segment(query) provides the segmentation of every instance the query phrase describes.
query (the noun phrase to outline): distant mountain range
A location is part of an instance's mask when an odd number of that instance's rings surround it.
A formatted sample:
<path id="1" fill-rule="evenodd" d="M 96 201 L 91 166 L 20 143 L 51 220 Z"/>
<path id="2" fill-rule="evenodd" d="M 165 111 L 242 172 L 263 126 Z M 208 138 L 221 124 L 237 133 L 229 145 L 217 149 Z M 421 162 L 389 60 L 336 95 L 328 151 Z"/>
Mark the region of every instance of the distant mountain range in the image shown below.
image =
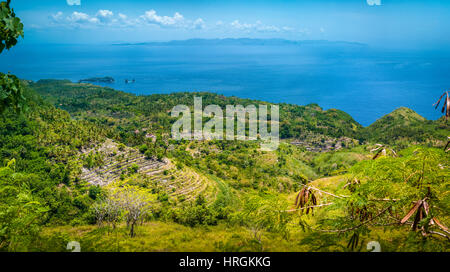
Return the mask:
<path id="1" fill-rule="evenodd" d="M 226 45 L 264 45 L 275 46 L 288 45 L 311 46 L 342 46 L 363 47 L 367 47 L 367 45 L 362 43 L 352 42 L 339 41 L 317 40 L 299 40 L 299 41 L 280 39 L 260 39 L 240 38 L 236 39 L 232 38 L 227 38 L 225 39 L 199 39 L 177 40 L 162 42 L 154 42 L 132 43 L 118 43 L 112 45 L 125 46 L 131 46 L 129 45 L 138 46 L 184 46 L 189 45 L 194 46 L 203 45 L 207 46 Z"/>

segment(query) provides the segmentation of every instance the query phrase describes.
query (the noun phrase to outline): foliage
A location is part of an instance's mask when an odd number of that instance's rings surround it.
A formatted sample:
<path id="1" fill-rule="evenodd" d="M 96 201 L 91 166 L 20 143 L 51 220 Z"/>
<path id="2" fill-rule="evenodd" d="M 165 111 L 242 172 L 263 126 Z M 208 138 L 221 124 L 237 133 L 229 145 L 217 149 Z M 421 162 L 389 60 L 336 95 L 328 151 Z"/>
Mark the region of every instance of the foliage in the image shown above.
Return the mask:
<path id="1" fill-rule="evenodd" d="M 30 111 L 17 115 L 9 109 L 0 118 L 0 161 L 15 160 L 15 167 L 16 171 L 31 177 L 28 183 L 33 196 L 39 198 L 43 204 L 49 208 L 48 216 L 43 218 L 45 224 L 66 224 L 77 221 L 85 223 L 89 221 L 88 216 L 88 208 L 94 200 L 88 197 L 88 187 L 77 179 L 77 175 L 80 165 L 76 157 L 80 149 L 100 140 L 105 134 L 99 129 L 84 121 L 73 120 L 66 112 L 59 110 L 42 102 L 34 92 L 25 87 L 24 94 L 27 98 Z"/>
<path id="2" fill-rule="evenodd" d="M 206 203 L 200 195 L 195 202 L 184 203 L 178 208 L 173 211 L 172 218 L 174 222 L 187 226 L 193 227 L 203 225 L 217 225 L 218 221 L 218 212 L 212 207 L 208 207 Z"/>
<path id="3" fill-rule="evenodd" d="M 9 49 L 17 44 L 17 40 L 19 37 L 24 35 L 23 30 L 23 25 L 18 17 L 16 17 L 14 11 L 10 6 L 10 0 L 0 2 L 0 54 L 5 48 Z"/>
<path id="4" fill-rule="evenodd" d="M 341 211 L 334 219 L 324 218 L 319 220 L 319 226 L 327 232 L 338 234 L 351 234 L 349 245 L 352 249 L 356 247 L 359 235 L 367 235 L 378 226 L 394 227 L 405 224 L 409 226 L 411 231 L 420 231 L 422 237 L 418 236 L 412 236 L 406 241 L 408 247 L 411 247 L 419 241 L 424 239 L 432 242 L 441 243 L 448 239 L 448 213 L 450 200 L 447 193 L 450 185 L 449 154 L 439 149 L 419 147 L 415 146 L 399 152 L 398 157 L 383 156 L 375 160 L 366 160 L 355 165 L 350 171 L 351 175 L 347 184 L 342 192 L 348 194 L 332 200 L 337 204 L 329 208 Z M 407 220 L 417 211 L 416 220 Z M 403 231 L 408 232 L 407 228 L 399 226 Z M 423 214 L 420 207 L 424 207 Z M 425 250 L 425 246 L 420 250 Z"/>
<path id="5" fill-rule="evenodd" d="M 110 224 L 115 229 L 118 224 L 124 220 L 129 230 L 130 237 L 135 237 L 135 230 L 136 226 L 141 224 L 148 218 L 152 211 L 152 207 L 151 204 L 154 200 L 152 196 L 148 191 L 135 186 L 124 185 L 110 188 L 109 195 L 104 199 L 99 200 L 93 207 L 93 209 L 97 222 L 100 226 L 104 223 Z"/>
<path id="6" fill-rule="evenodd" d="M 448 123 L 440 119 L 436 121 L 427 120 L 410 109 L 404 108 L 400 108 L 381 118 L 364 130 L 361 135 L 361 139 L 365 140 L 367 139 L 374 143 L 381 143 L 395 145 L 401 148 L 405 148 L 414 143 L 418 144 L 421 143 L 431 146 L 441 146 L 445 145 L 444 140 L 445 142 L 450 128 Z"/>
<path id="7" fill-rule="evenodd" d="M 2 113 L 9 107 L 11 107 L 18 112 L 20 112 L 24 106 L 25 99 L 22 93 L 22 87 L 20 82 L 18 78 L 13 75 L 0 73 L 0 113 Z"/>
<path id="8" fill-rule="evenodd" d="M 0 118 L 0 161 L 15 160 L 15 170 L 0 178 L 0 182 L 9 183 L 12 176 L 23 177 L 27 185 L 19 187 L 14 195 L 22 194 L 40 204 L 28 211 L 31 219 L 41 207 L 45 208 L 31 232 L 19 235 L 5 234 L 4 250 L 66 250 L 56 244 L 67 242 L 69 236 L 61 233 L 49 236 L 41 236 L 37 229 L 60 229 L 72 226 L 72 230 L 89 229 L 88 233 L 76 239 L 83 242 L 88 250 L 137 250 L 147 248 L 142 239 L 161 246 L 152 250 L 179 249 L 198 240 L 199 250 L 217 250 L 256 251 L 294 248 L 300 250 L 364 250 L 363 243 L 374 234 L 388 250 L 446 250 L 445 238 L 432 232 L 443 233 L 436 224 L 448 225 L 448 159 L 448 154 L 439 149 L 414 145 L 422 141 L 427 146 L 441 146 L 448 133 L 448 125 L 444 120 L 428 121 L 407 109 L 397 111 L 368 128 L 361 127 L 346 114 L 335 110 L 322 111 L 317 105 L 299 106 L 281 104 L 283 138 L 301 138 L 306 130 L 304 143 L 336 146 L 317 150 L 291 144 L 289 140 L 282 141 L 278 150 L 273 152 L 261 152 L 258 141 L 172 141 L 168 130 L 174 120 L 167 114 L 173 105 L 181 104 L 192 105 L 194 94 L 203 96 L 204 102 L 223 106 L 227 104 L 252 104 L 260 102 L 206 93 L 179 93 L 167 95 L 137 96 L 87 84 L 74 84 L 70 82 L 46 80 L 33 83 L 22 82 L 29 111 L 16 114 L 9 107 Z M 122 179 L 107 187 L 92 186 L 80 180 L 81 167 L 96 169 L 105 166 L 105 156 L 92 151 L 108 138 L 113 138 L 122 154 L 132 149 L 150 159 L 170 160 L 171 169 L 163 169 L 160 180 L 140 174 L 139 166 L 131 159 L 127 168 L 121 169 Z M 160 186 L 162 181 L 176 179 L 174 172 L 189 179 L 191 173 L 204 176 L 199 185 L 206 183 L 211 188 L 206 195 L 177 196 Z M 331 204 L 300 214 L 300 218 L 289 212 L 295 200 L 295 192 L 307 186 L 320 186 L 320 182 L 309 181 L 328 176 L 329 186 L 321 187 L 339 198 L 317 191 L 308 191 L 295 209 L 306 208 L 311 205 Z M 403 225 L 398 224 L 417 202 L 425 199 L 432 215 L 419 217 L 415 233 L 410 234 L 406 225 L 414 223 L 419 207 Z M 161 237 L 161 242 L 156 242 L 145 235 L 154 236 L 152 227 L 162 225 L 179 230 Z M 365 142 L 383 143 L 381 150 L 395 150 L 370 155 L 374 145 L 360 145 L 355 139 Z M 7 196 L 0 204 L 18 207 L 26 202 Z M 189 230 L 213 240 L 206 242 L 189 234 Z M 222 238 L 209 233 L 208 229 L 218 230 Z M 300 246 L 300 240 L 309 242 Z M 12 212 L 6 218 L 13 218 Z"/>
<path id="9" fill-rule="evenodd" d="M 145 131 L 150 131 L 156 135 L 170 132 L 171 125 L 175 120 L 170 117 L 170 110 L 177 105 L 186 105 L 193 108 L 194 96 L 201 96 L 205 105 L 215 104 L 223 108 L 227 105 L 269 104 L 265 102 L 224 96 L 211 93 L 176 93 L 168 95 L 162 95 L 158 94 L 146 96 L 138 96 L 97 86 L 84 84 L 74 84 L 68 81 L 42 80 L 31 85 L 43 96 L 78 118 L 92 119 L 97 120 L 97 123 L 115 127 L 119 130 L 120 138 L 128 144 L 140 145 L 145 143 Z M 334 137 L 339 137 L 343 135 L 351 137 L 356 137 L 358 129 L 363 128 L 347 114 L 341 111 L 335 110 L 324 111 L 315 104 L 303 106 L 280 104 L 280 119 L 285 121 L 280 124 L 281 138 L 292 138 L 299 137 L 309 131 Z"/>
<path id="10" fill-rule="evenodd" d="M 274 195 L 262 194 L 249 194 L 243 201 L 243 206 L 242 210 L 236 213 L 233 220 L 238 223 L 247 227 L 252 233 L 255 240 L 261 243 L 263 231 L 278 233 L 287 238 L 289 234 L 287 226 L 290 216 L 286 210 L 287 206 L 285 201 Z"/>
<path id="11" fill-rule="evenodd" d="M 0 55 L 5 48 L 9 50 L 12 47 L 17 44 L 17 40 L 21 35 L 23 38 L 23 25 L 18 17 L 16 17 L 14 11 L 10 6 L 10 0 L 0 2 Z M 13 107 L 16 111 L 20 111 L 24 105 L 24 97 L 22 93 L 22 87 L 18 78 L 13 75 L 0 73 L 0 115 L 4 112 L 6 108 Z"/>
<path id="12" fill-rule="evenodd" d="M 30 187 L 30 183 L 34 176 L 15 172 L 15 160 L 10 160 L 6 167 L 0 168 L 0 251 L 27 251 L 30 245 L 37 237 L 48 210 L 37 197 L 33 195 Z"/>

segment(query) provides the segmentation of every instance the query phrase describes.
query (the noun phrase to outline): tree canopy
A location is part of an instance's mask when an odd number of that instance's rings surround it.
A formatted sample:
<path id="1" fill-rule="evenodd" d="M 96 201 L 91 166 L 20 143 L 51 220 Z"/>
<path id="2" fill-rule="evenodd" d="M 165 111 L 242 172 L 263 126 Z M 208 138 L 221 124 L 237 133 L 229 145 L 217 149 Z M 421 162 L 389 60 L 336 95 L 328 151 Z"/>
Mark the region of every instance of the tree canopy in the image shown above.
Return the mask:
<path id="1" fill-rule="evenodd" d="M 20 18 L 16 17 L 14 11 L 10 6 L 10 0 L 6 1 L 0 2 L 0 53 L 2 53 L 4 49 L 8 50 L 17 44 L 19 37 L 24 37 L 23 27 Z M 0 73 L 0 113 L 4 112 L 6 108 L 11 107 L 18 111 L 20 111 L 23 107 L 24 98 L 22 92 L 22 90 L 19 79 L 13 75 Z"/>

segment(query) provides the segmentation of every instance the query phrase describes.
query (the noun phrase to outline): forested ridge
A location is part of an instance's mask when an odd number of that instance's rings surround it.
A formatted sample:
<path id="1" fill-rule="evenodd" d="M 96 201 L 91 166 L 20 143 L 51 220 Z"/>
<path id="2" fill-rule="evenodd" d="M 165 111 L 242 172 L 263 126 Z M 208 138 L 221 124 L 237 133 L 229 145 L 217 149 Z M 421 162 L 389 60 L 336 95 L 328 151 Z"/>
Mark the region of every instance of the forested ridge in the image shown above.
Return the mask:
<path id="1" fill-rule="evenodd" d="M 160 133 L 169 133 L 171 127 L 167 125 L 174 121 L 170 119 L 170 110 L 177 105 L 187 105 L 193 108 L 194 96 L 202 97 L 204 105 L 217 105 L 224 109 L 226 105 L 241 105 L 270 104 L 266 102 L 234 97 L 226 97 L 219 94 L 209 93 L 176 93 L 167 95 L 159 94 L 144 96 L 136 96 L 136 95 L 88 84 L 74 84 L 69 81 L 49 80 L 41 80 L 35 83 L 31 83 L 32 88 L 57 107 L 68 111 L 73 117 L 87 119 L 91 118 L 96 121 L 116 125 L 120 123 L 125 125 L 133 120 L 139 120 L 139 124 L 135 124 L 131 128 L 149 126 L 143 120 L 161 127 Z M 446 136 L 449 126 L 444 117 L 435 121 L 427 120 L 410 109 L 401 108 L 381 118 L 368 127 L 364 127 L 357 123 L 351 116 L 344 112 L 336 109 L 324 110 L 317 104 L 302 106 L 283 103 L 280 105 L 280 135 L 282 139 L 298 139 L 310 134 L 318 134 L 335 138 L 346 137 L 357 139 L 360 143 L 377 142 L 395 145 L 406 145 L 413 142 L 434 145 L 444 145 L 446 141 Z M 127 129 L 128 133 L 133 134 L 133 130 Z M 95 120 L 97 116 L 101 120 Z"/>

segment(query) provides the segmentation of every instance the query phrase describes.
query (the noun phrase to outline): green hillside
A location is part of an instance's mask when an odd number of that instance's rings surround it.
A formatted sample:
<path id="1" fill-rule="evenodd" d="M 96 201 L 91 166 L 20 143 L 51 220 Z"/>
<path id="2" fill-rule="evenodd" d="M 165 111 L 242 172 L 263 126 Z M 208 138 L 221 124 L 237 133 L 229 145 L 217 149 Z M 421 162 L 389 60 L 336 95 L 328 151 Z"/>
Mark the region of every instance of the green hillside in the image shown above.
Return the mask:
<path id="1" fill-rule="evenodd" d="M 162 131 L 166 132 L 170 131 L 170 126 L 165 126 L 170 122 L 169 111 L 176 105 L 185 105 L 193 107 L 194 96 L 200 96 L 203 100 L 203 105 L 218 105 L 223 108 L 227 105 L 269 104 L 265 102 L 233 97 L 226 97 L 218 94 L 208 93 L 176 93 L 164 95 L 159 94 L 144 96 L 139 96 L 89 84 L 75 84 L 68 81 L 42 80 L 30 85 L 44 98 L 56 106 L 69 112 L 73 116 L 78 119 L 98 118 L 101 122 L 124 127 L 130 124 L 132 120 L 139 121 L 134 126 L 140 126 L 157 123 L 157 126 L 163 126 Z M 306 131 L 336 137 L 344 136 L 355 137 L 360 126 L 348 113 L 333 109 L 324 111 L 316 104 L 304 106 L 285 104 L 280 104 L 280 118 L 281 122 L 280 133 L 282 138 L 290 138 L 301 137 Z"/>
<path id="2" fill-rule="evenodd" d="M 372 240 L 379 241 L 385 251 L 449 251 L 445 226 L 449 226 L 449 154 L 443 151 L 444 142 L 450 131 L 446 120 L 428 121 L 409 109 L 402 108 L 382 118 L 367 128 L 362 127 L 347 114 L 338 110 L 323 110 L 317 105 L 300 106 L 280 104 L 282 142 L 276 152 L 261 151 L 259 141 L 173 141 L 170 136 L 170 127 L 174 121 L 169 112 L 177 104 L 193 105 L 193 96 L 203 96 L 203 105 L 249 105 L 263 102 L 208 93 L 177 93 L 165 95 L 138 96 L 88 84 L 75 84 L 68 81 L 45 80 L 37 82 L 22 82 L 28 110 L 18 114 L 10 109 L 0 116 L 0 158 L 3 164 L 0 168 L 0 251 L 65 251 L 66 242 L 77 240 L 85 251 L 366 251 L 365 243 Z M 432 208 L 432 216 L 417 215 L 400 222 L 419 199 Z M 139 220 L 132 220 L 133 211 L 140 210 Z M 371 159 L 380 151 L 377 160 Z"/>
<path id="3" fill-rule="evenodd" d="M 362 138 L 372 141 L 389 144 L 395 144 L 403 146 L 416 143 L 425 143 L 431 145 L 445 145 L 448 134 L 450 128 L 448 122 L 443 121 L 444 117 L 440 120 L 434 121 L 427 120 L 412 110 L 407 108 L 400 108 L 381 118 L 362 131 Z"/>
<path id="4" fill-rule="evenodd" d="M 172 121 L 169 111 L 175 106 L 181 104 L 193 107 L 194 96 L 202 96 L 204 105 L 218 105 L 223 108 L 227 105 L 269 104 L 265 102 L 229 97 L 211 93 L 177 93 L 162 95 L 139 96 L 89 84 L 75 84 L 68 81 L 42 80 L 29 85 L 48 101 L 57 107 L 68 111 L 74 118 L 94 121 L 100 125 L 105 124 L 109 127 L 115 127 L 120 130 L 121 139 L 134 144 L 139 144 L 133 137 L 134 128 L 140 129 L 148 127 L 156 133 L 169 133 Z M 324 111 L 316 104 L 302 106 L 282 103 L 280 107 L 280 138 L 285 139 L 295 139 L 313 141 L 321 138 L 321 135 L 335 139 L 343 137 L 359 140 L 360 143 L 381 143 L 399 146 L 403 148 L 414 143 L 426 144 L 432 146 L 441 146 L 445 145 L 450 127 L 448 123 L 442 120 L 433 121 L 427 120 L 408 108 L 400 108 L 378 120 L 370 126 L 365 128 L 359 124 L 348 114 L 340 110 L 332 109 Z"/>

